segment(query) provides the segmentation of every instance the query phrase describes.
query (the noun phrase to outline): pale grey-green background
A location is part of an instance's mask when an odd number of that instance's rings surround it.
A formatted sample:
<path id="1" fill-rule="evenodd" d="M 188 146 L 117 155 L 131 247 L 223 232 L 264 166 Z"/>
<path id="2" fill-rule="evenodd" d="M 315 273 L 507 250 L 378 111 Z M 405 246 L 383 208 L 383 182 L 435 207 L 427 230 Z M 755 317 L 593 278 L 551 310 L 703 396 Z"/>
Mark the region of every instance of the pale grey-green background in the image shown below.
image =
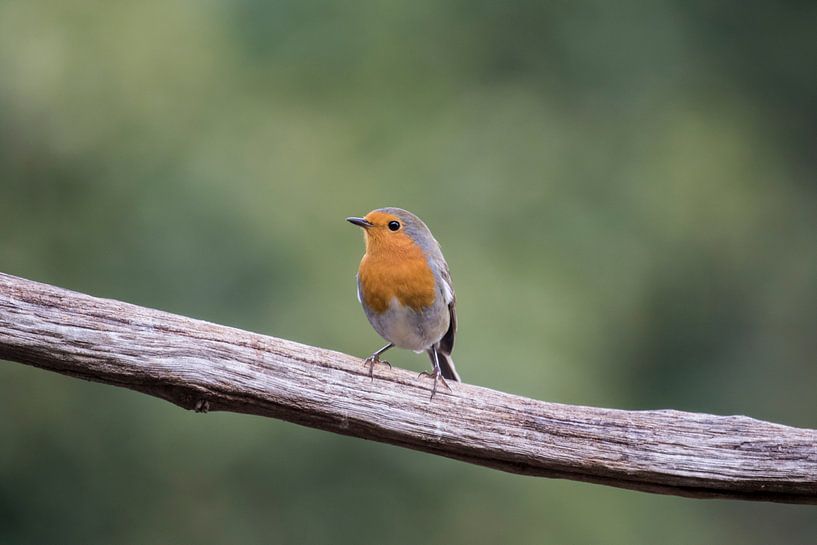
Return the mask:
<path id="1" fill-rule="evenodd" d="M 363 237 L 342 219 L 385 205 L 407 207 L 425 219 L 443 245 L 458 290 L 460 331 L 454 356 L 466 381 L 540 399 L 629 409 L 666 408 L 752 416 L 798 426 L 817 427 L 817 163 L 817 3 L 712 1 L 588 2 L 395 1 L 391 2 L 206 1 L 80 2 L 4 0 L 0 7 L 0 271 L 363 356 L 381 345 L 354 299 L 354 277 Z M 4 363 L 0 367 L 0 544 L 297 543 L 812 544 L 817 538 L 815 507 L 678 499 L 575 483 L 512 476 L 440 458 L 253 417 L 225 414 L 194 415 L 147 396 Z M 402 351 L 391 362 L 419 372 L 426 358 Z"/>

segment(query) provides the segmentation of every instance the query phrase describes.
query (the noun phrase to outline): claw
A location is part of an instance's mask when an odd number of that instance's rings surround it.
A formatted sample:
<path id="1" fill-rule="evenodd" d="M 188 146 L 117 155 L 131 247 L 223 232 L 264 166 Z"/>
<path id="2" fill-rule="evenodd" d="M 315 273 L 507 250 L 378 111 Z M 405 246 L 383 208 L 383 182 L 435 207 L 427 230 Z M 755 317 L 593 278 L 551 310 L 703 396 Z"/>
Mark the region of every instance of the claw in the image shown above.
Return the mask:
<path id="1" fill-rule="evenodd" d="M 442 383 L 449 391 L 453 391 L 445 379 L 442 375 L 440 369 L 435 369 L 430 372 L 424 371 L 419 374 L 417 378 L 424 376 L 431 378 L 434 378 L 434 382 L 430 399 L 434 399 L 433 398 L 437 390 L 437 385 L 438 381 L 442 382 Z"/>
<path id="2" fill-rule="evenodd" d="M 363 363 L 364 366 L 369 366 L 369 375 L 373 382 L 373 376 L 374 368 L 377 363 L 381 363 L 387 365 L 392 370 L 392 365 L 388 361 L 380 359 L 378 355 L 374 354 L 373 355 L 365 359 Z"/>

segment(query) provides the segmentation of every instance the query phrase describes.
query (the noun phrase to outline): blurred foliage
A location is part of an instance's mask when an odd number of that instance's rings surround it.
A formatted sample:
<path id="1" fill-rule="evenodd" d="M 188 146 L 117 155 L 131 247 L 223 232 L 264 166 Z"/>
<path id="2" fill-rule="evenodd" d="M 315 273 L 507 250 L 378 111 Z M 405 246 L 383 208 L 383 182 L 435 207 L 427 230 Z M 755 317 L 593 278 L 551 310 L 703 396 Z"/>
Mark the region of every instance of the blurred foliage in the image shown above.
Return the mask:
<path id="1" fill-rule="evenodd" d="M 155 1 L 124 3 L 4 0 L 0 6 L 0 271 L 364 356 L 380 345 L 354 298 L 354 273 L 362 251 L 361 235 L 342 219 L 383 205 L 404 206 L 424 218 L 442 243 L 456 282 L 461 323 L 455 358 L 466 381 L 546 400 L 623 408 L 671 408 L 759 417 L 797 426 L 817 427 L 817 154 L 817 3 L 804 1 L 508 2 Z M 568 482 L 524 478 L 265 419 L 226 414 L 194 415 L 140 394 L 85 383 L 13 364 L 2 364 L 0 379 L 0 544 L 64 543 L 543 543 L 814 543 L 817 525 L 813 507 L 684 500 Z M 427 365 L 423 357 L 399 352 L 391 361 L 419 371 Z"/>

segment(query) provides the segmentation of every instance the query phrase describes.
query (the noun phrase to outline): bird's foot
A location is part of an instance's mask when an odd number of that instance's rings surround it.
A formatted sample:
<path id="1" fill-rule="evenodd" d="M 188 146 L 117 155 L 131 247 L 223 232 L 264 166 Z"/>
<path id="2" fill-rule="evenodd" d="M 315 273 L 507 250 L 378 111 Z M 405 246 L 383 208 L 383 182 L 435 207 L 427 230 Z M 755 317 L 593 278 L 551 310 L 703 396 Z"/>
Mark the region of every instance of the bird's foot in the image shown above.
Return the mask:
<path id="1" fill-rule="evenodd" d="M 440 368 L 435 368 L 430 372 L 424 371 L 419 374 L 417 378 L 424 376 L 435 379 L 434 380 L 432 392 L 430 397 L 432 400 L 437 390 L 437 385 L 438 381 L 442 382 L 442 383 L 449 391 L 453 391 L 445 379 L 442 375 Z"/>
<path id="2" fill-rule="evenodd" d="M 194 406 L 194 411 L 197 413 L 205 413 L 209 412 L 210 408 L 210 404 L 207 400 L 202 398 L 197 400 Z"/>
<path id="3" fill-rule="evenodd" d="M 387 365 L 392 370 L 392 365 L 387 360 L 381 360 L 379 356 L 375 353 L 370 356 L 364 360 L 363 365 L 369 367 L 369 376 L 373 381 L 373 376 L 374 368 L 377 363 L 381 363 Z"/>

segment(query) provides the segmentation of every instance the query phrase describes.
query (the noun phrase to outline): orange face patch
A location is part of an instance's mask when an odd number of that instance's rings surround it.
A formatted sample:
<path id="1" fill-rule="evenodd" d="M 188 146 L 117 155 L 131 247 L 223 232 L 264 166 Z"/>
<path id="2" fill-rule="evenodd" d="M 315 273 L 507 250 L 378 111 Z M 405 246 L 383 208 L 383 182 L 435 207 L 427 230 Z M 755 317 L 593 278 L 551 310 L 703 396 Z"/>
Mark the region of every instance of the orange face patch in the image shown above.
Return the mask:
<path id="1" fill-rule="evenodd" d="M 366 241 L 366 253 L 361 262 L 359 276 L 361 297 L 366 305 L 375 312 L 384 312 L 388 307 L 394 297 L 402 305 L 418 310 L 432 305 L 435 298 L 435 279 L 422 250 L 404 231 L 402 226 L 396 231 L 392 231 L 387 227 L 390 221 L 401 221 L 395 216 L 381 212 L 372 212 L 365 217 L 373 226 L 365 229 Z"/>
<path id="2" fill-rule="evenodd" d="M 367 214 L 364 218 L 365 219 L 376 226 L 385 226 L 391 221 L 400 221 L 400 218 L 392 214 L 380 211 L 375 210 Z"/>

